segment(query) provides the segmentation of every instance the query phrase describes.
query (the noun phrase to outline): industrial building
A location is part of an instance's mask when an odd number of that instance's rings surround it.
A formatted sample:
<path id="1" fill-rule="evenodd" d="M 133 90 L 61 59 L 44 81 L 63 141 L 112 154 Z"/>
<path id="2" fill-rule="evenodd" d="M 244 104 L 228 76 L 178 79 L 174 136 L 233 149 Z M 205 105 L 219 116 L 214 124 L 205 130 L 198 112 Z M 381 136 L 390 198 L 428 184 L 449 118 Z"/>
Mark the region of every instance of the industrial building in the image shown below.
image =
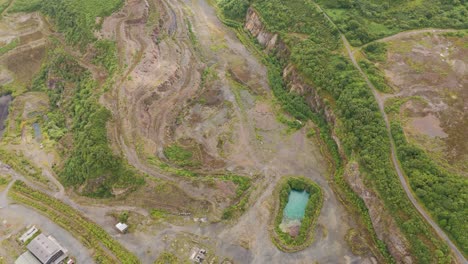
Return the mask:
<path id="1" fill-rule="evenodd" d="M 60 246 L 58 242 L 51 236 L 46 237 L 44 234 L 40 234 L 30 242 L 27 246 L 28 251 L 21 255 L 15 262 L 15 264 L 58 264 L 63 262 L 67 257 L 66 250 Z"/>

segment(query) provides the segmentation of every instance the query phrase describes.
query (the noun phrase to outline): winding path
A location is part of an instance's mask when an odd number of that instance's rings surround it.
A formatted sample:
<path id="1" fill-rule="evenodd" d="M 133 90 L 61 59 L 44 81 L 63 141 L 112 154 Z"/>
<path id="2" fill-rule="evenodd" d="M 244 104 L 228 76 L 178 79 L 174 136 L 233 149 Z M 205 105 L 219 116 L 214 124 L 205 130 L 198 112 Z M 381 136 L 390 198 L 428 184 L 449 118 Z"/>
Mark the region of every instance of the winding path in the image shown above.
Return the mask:
<path id="1" fill-rule="evenodd" d="M 431 227 L 436 231 L 437 235 L 445 241 L 451 249 L 460 263 L 468 263 L 464 256 L 442 229 L 434 221 L 419 203 L 413 194 L 407 182 L 402 169 L 397 158 L 395 144 L 391 133 L 390 124 L 384 108 L 384 101 L 381 100 L 375 87 L 370 81 L 357 62 L 354 56 L 351 46 L 345 36 L 345 35 L 340 32 L 341 38 L 346 48 L 348 54 L 354 66 L 359 72 L 372 92 L 379 106 L 379 110 L 384 118 L 391 145 L 391 154 L 392 162 L 397 173 L 402 186 L 412 204 Z M 417 33 L 428 32 L 448 32 L 448 30 L 423 29 L 425 30 L 420 30 L 403 32 L 377 41 L 386 41 L 403 36 Z M 338 28 L 335 24 L 319 5 L 316 4 L 317 7 L 332 24 L 337 28 Z"/>

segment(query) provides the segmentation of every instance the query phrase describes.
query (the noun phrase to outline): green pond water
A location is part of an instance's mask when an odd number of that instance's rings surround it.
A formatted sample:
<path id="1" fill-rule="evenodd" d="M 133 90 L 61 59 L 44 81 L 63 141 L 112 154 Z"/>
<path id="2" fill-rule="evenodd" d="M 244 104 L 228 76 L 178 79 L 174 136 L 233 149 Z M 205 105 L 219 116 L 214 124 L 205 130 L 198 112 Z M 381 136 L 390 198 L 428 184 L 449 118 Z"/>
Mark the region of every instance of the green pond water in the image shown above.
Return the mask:
<path id="1" fill-rule="evenodd" d="M 304 218 L 306 208 L 310 195 L 308 192 L 304 191 L 300 191 L 292 190 L 290 193 L 288 198 L 288 202 L 283 212 L 284 217 L 290 220 L 300 220 Z"/>

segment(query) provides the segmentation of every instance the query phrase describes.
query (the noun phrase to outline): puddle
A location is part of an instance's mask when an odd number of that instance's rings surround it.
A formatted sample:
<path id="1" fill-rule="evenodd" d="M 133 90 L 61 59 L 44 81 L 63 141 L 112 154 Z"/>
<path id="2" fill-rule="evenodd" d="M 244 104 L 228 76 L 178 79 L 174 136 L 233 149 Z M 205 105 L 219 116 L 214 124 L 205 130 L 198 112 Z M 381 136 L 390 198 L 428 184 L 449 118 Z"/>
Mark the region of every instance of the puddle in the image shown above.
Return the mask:
<path id="1" fill-rule="evenodd" d="M 412 118 L 411 123 L 412 127 L 414 127 L 419 133 L 435 138 L 435 137 L 444 138 L 448 136 L 448 134 L 444 132 L 440 125 L 440 122 L 438 118 L 432 114 L 430 114 L 423 117 L 420 117 Z"/>
<path id="2" fill-rule="evenodd" d="M 34 136 L 37 142 L 40 142 L 42 139 L 40 125 L 38 123 L 34 123 L 33 126 L 34 132 Z"/>
<path id="3" fill-rule="evenodd" d="M 13 99 L 11 95 L 5 95 L 0 97 L 0 139 L 3 134 L 3 132 L 5 128 L 5 122 L 8 116 L 8 109 L 9 105 Z"/>

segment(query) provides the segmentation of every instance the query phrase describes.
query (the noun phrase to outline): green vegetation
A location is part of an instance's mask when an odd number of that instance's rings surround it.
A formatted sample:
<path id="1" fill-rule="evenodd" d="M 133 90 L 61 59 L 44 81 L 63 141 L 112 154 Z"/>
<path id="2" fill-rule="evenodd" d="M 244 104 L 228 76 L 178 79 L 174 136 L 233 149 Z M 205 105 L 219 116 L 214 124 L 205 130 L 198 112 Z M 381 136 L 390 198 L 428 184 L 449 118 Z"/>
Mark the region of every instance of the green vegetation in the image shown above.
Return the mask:
<path id="1" fill-rule="evenodd" d="M 460 175 L 456 175 L 447 171 L 439 166 L 422 150 L 415 145 L 408 142 L 406 139 L 401 126 L 397 121 L 391 123 L 392 133 L 396 145 L 398 157 L 405 172 L 410 182 L 411 188 L 419 199 L 429 211 L 440 227 L 442 227 L 454 240 L 458 244 L 460 249 L 465 255 L 468 254 L 468 227 L 465 220 L 468 219 L 468 206 L 466 202 L 466 197 L 468 197 L 468 180 Z"/>
<path id="2" fill-rule="evenodd" d="M 129 217 L 129 213 L 127 211 L 123 211 L 125 212 L 120 213 L 118 217 L 119 222 L 123 223 L 127 223 Z"/>
<path id="3" fill-rule="evenodd" d="M 288 97 L 291 93 L 287 92 L 281 78 L 282 62 L 291 61 L 321 95 L 333 108 L 338 121 L 337 133 L 343 146 L 344 154 L 349 157 L 356 157 L 365 179 L 379 194 L 388 210 L 409 242 L 409 247 L 416 263 L 428 263 L 435 260 L 439 263 L 449 263 L 450 259 L 448 247 L 432 231 L 411 204 L 400 184 L 390 159 L 390 143 L 383 118 L 379 111 L 377 103 L 362 77 L 349 60 L 341 54 L 342 47 L 338 32 L 313 4 L 295 0 L 279 0 L 269 1 L 259 0 L 252 3 L 269 30 L 279 33 L 288 46 L 291 54 L 278 52 L 279 60 L 269 67 L 270 83 L 275 94 L 285 109 L 293 115 L 308 117 L 310 110 L 288 105 L 282 97 Z M 336 183 L 344 190 L 348 199 L 357 206 L 362 213 L 371 235 L 373 231 L 362 200 L 355 196 L 342 178 L 342 169 L 338 167 L 335 176 Z M 374 240 L 388 262 L 392 261 L 382 242 L 373 235 Z M 297 33 L 308 34 L 307 36 L 297 37 Z M 332 156 L 336 152 L 332 148 Z"/>
<path id="4" fill-rule="evenodd" d="M 223 212 L 222 219 L 226 220 L 234 218 L 240 216 L 246 210 L 246 206 L 249 200 L 250 196 L 251 190 L 249 190 L 251 186 L 251 179 L 246 177 L 235 175 L 224 175 L 220 178 L 225 181 L 230 181 L 237 185 L 236 191 L 236 195 L 234 199 L 236 202 L 232 205 L 226 208 Z"/>
<path id="5" fill-rule="evenodd" d="M 235 203 L 228 207 L 223 211 L 222 220 L 228 220 L 240 216 L 245 210 L 250 197 L 252 183 L 252 179 L 245 176 L 231 174 L 219 175 L 204 175 L 187 169 L 177 168 L 171 166 L 161 161 L 155 157 L 151 157 L 147 159 L 149 163 L 158 167 L 164 171 L 177 176 L 188 178 L 194 180 L 199 180 L 206 183 L 213 183 L 217 180 L 233 182 L 236 186 L 236 195 L 233 199 Z M 173 162 L 181 161 L 182 164 L 192 157 L 192 153 L 184 149 L 177 145 L 171 145 L 168 153 L 166 153 L 167 147 L 164 151 L 165 155 L 171 157 Z M 154 212 L 157 217 L 161 213 L 157 210 Z"/>
<path id="6" fill-rule="evenodd" d="M 249 0 L 219 0 L 219 6 L 227 18 L 237 20 L 243 20 L 245 17 L 245 15 L 249 6 Z"/>
<path id="7" fill-rule="evenodd" d="M 387 44 L 383 42 L 374 42 L 367 45 L 363 48 L 367 57 L 370 61 L 377 62 L 385 62 L 387 58 Z"/>
<path id="8" fill-rule="evenodd" d="M 388 0 L 384 1 L 380 0 L 320 0 L 316 2 L 319 2 L 328 14 L 345 34 L 352 45 L 356 46 L 364 44 L 374 40 L 406 30 L 431 27 L 438 28 L 458 28 L 462 29 L 468 27 L 468 21 L 466 17 L 468 14 L 468 2 L 464 1 L 454 0 Z"/>
<path id="9" fill-rule="evenodd" d="M 110 76 L 118 70 L 119 66 L 119 61 L 117 57 L 117 49 L 115 41 L 104 40 L 99 40 L 94 43 L 95 55 L 92 61 L 94 65 L 100 65 L 104 67 L 107 71 Z"/>
<path id="10" fill-rule="evenodd" d="M 301 250 L 310 245 L 314 241 L 315 224 L 322 208 L 323 200 L 323 196 L 321 188 L 314 182 L 303 177 L 288 177 L 279 183 L 274 193 L 275 197 L 278 196 L 279 202 L 278 210 L 274 219 L 274 236 L 272 233 L 272 239 L 275 245 L 281 250 L 288 252 L 293 252 Z M 288 200 L 289 194 L 292 190 L 301 191 L 307 191 L 310 195 L 306 208 L 304 217 L 301 222 L 301 226 L 297 237 L 293 237 L 281 230 L 280 225 L 283 220 L 283 212 Z"/>
<path id="11" fill-rule="evenodd" d="M 3 12 L 9 5 L 12 0 L 0 0 L 0 14 L 4 13 Z"/>
<path id="12" fill-rule="evenodd" d="M 24 182 L 16 181 L 9 194 L 14 200 L 31 207 L 43 214 L 68 231 L 82 242 L 84 246 L 94 251 L 93 257 L 97 263 L 116 263 L 115 257 L 120 263 L 140 263 L 138 259 L 116 241 L 103 229 L 82 215 L 70 206 L 65 204 L 59 200 L 27 186 Z"/>
<path id="13" fill-rule="evenodd" d="M 173 164 L 182 167 L 195 167 L 200 165 L 200 162 L 194 159 L 192 151 L 190 151 L 176 144 L 172 144 L 174 145 L 168 145 L 170 146 L 164 148 L 164 154 L 169 161 Z"/>
<path id="14" fill-rule="evenodd" d="M 18 39 L 14 39 L 14 40 L 7 44 L 1 47 L 0 48 L 0 56 L 3 55 L 11 50 L 12 50 L 17 47 L 18 43 L 19 45 L 19 41 Z"/>
<path id="15" fill-rule="evenodd" d="M 31 12 L 39 10 L 41 3 L 41 2 L 45 0 L 14 0 L 8 12 L 14 13 L 17 12 Z"/>
<path id="16" fill-rule="evenodd" d="M 161 209 L 154 209 L 152 210 L 151 211 L 151 217 L 157 220 L 160 219 L 161 219 L 165 218 L 168 214 L 169 213 L 165 210 Z"/>
<path id="17" fill-rule="evenodd" d="M 50 52 L 48 61 L 33 83 L 32 90 L 42 90 L 48 94 L 51 107 L 49 116 L 51 118 L 46 125 L 47 132 L 51 138 L 58 140 L 69 130 L 73 135 L 73 148 L 65 150 L 66 160 L 62 167 L 58 168 L 61 181 L 68 186 L 87 184 L 83 194 L 95 197 L 109 197 L 113 187 L 119 187 L 126 188 L 144 183 L 142 179 L 136 176 L 135 172 L 126 165 L 122 159 L 114 154 L 108 144 L 106 124 L 110 117 L 110 112 L 97 103 L 96 84 L 93 80 L 90 73 L 79 65 L 73 58 L 58 48 Z"/>
<path id="18" fill-rule="evenodd" d="M 362 70 L 366 73 L 368 77 L 370 82 L 374 85 L 376 89 L 382 92 L 388 93 L 392 92 L 392 88 L 387 84 L 384 74 L 374 65 L 370 62 L 364 59 L 359 61 L 359 64 Z"/>
<path id="19" fill-rule="evenodd" d="M 162 252 L 155 261 L 154 264 L 176 264 L 181 263 L 179 259 L 173 254 L 169 252 Z"/>
<path id="20" fill-rule="evenodd" d="M 58 30 L 63 33 L 68 41 L 73 44 L 79 44 L 83 47 L 90 43 L 95 41 L 93 31 L 101 26 L 97 21 L 97 17 L 102 18 L 108 16 L 117 10 L 122 6 L 124 1 L 120 0 L 105 0 L 107 1 L 96 0 L 16 0 L 9 11 L 12 12 L 23 12 L 40 11 L 49 17 L 53 18 Z"/>
<path id="21" fill-rule="evenodd" d="M 33 164 L 21 154 L 16 153 L 18 152 L 13 152 L 0 148 L 0 159 L 3 163 L 7 164 L 12 167 L 12 169 L 21 174 L 29 178 L 34 181 L 36 181 L 43 184 L 47 184 L 49 182 L 48 179 L 43 176 L 41 170 Z"/>
<path id="22" fill-rule="evenodd" d="M 10 181 L 10 179 L 5 177 L 6 176 L 0 175 L 0 186 L 5 185 L 7 185 Z"/>
<path id="23" fill-rule="evenodd" d="M 37 230 L 37 232 L 27 240 L 24 242 L 25 247 L 27 245 L 34 239 L 42 233 L 42 232 L 41 230 Z"/>

